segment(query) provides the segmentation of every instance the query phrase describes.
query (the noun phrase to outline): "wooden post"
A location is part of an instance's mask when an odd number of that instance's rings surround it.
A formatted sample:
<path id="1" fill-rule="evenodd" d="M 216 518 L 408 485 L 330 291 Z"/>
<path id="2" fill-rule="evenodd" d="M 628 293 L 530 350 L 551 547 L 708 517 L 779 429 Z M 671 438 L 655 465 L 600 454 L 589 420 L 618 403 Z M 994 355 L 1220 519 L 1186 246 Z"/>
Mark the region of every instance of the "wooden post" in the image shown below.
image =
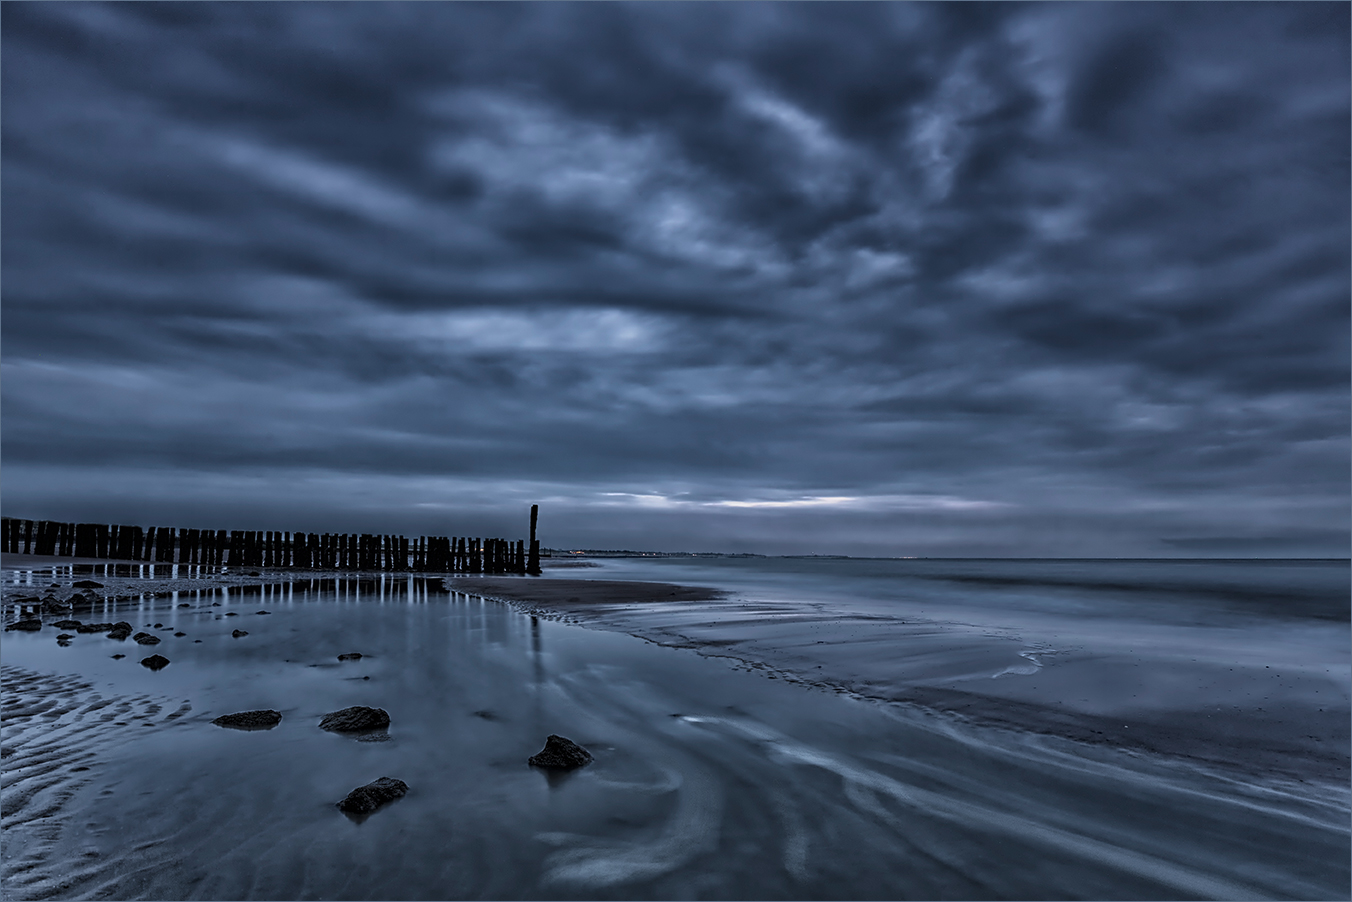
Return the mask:
<path id="1" fill-rule="evenodd" d="M 537 537 L 538 504 L 532 505 L 530 517 L 529 557 L 526 567 L 527 572 L 533 575 L 539 575 L 541 571 L 539 560 L 539 543 Z"/>

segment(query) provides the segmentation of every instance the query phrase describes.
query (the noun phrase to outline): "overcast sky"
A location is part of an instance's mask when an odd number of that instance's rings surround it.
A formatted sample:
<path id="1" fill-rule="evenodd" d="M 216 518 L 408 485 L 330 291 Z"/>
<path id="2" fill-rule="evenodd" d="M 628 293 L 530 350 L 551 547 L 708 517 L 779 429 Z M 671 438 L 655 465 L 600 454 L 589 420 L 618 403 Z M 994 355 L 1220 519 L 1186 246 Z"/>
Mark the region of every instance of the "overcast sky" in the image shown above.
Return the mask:
<path id="1" fill-rule="evenodd" d="M 193 527 L 522 536 L 535 501 L 545 546 L 906 556 L 1347 556 L 1349 547 L 1349 7 L 1346 3 L 900 4 L 5 3 L 1 26 L 3 81 L 3 512 L 9 516 Z"/>

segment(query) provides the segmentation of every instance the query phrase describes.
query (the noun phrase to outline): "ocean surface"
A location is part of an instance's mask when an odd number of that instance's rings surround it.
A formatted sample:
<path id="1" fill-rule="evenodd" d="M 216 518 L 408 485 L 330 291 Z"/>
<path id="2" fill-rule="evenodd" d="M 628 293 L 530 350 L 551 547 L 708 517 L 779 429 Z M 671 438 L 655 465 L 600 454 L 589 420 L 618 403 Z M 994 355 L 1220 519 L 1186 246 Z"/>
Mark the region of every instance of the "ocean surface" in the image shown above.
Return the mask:
<path id="1" fill-rule="evenodd" d="M 4 898 L 305 899 L 622 899 L 1347 898 L 1349 894 L 1349 570 L 1347 561 L 881 561 L 833 559 L 628 558 L 548 562 L 546 576 L 667 582 L 723 589 L 713 601 L 588 607 L 583 591 L 555 613 L 399 577 L 311 580 L 251 590 L 219 586 L 208 573 L 177 594 L 108 602 L 84 619 L 121 620 L 164 637 L 154 649 L 83 633 L 59 646 L 55 630 L 3 634 L 3 780 L 0 891 Z M 383 741 L 359 741 L 317 729 L 322 714 L 353 704 L 384 707 L 393 721 Z M 356 823 L 334 807 L 349 790 L 384 775 L 406 781 L 410 794 Z M 550 732 L 565 735 L 592 751 L 594 764 L 562 777 L 526 765 Z M 6 623 L 12 597 L 100 570 L 5 570 Z M 220 714 L 260 708 L 281 710 L 283 722 L 270 731 L 236 732 L 210 724 Z M 156 673 L 136 663 L 152 652 L 172 661 Z"/>

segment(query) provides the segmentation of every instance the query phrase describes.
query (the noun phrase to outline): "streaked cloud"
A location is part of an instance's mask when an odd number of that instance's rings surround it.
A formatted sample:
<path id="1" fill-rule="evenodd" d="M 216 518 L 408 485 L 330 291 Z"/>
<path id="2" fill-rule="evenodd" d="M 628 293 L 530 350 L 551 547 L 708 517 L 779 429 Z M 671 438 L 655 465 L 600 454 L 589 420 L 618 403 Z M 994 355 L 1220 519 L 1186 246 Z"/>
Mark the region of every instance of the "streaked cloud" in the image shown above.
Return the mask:
<path id="1" fill-rule="evenodd" d="M 1349 11 L 1344 4 L 374 4 L 76 3 L 0 7 L 4 102 L 3 496 L 6 515 L 243 528 L 420 530 L 459 534 L 513 529 L 530 502 L 545 505 L 546 544 L 866 554 L 1347 554 L 1349 505 Z"/>

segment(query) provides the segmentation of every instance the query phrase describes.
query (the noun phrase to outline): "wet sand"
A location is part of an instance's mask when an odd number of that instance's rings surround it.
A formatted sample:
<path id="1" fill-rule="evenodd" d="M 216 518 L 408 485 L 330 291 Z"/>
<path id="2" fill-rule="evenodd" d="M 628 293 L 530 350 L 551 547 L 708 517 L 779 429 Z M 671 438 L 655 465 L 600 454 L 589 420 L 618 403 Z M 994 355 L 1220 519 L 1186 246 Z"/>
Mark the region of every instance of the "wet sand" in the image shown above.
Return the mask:
<path id="1" fill-rule="evenodd" d="M 1155 670 L 1150 652 L 1159 645 L 1109 654 L 1042 653 L 1036 667 L 1037 650 L 990 631 L 960 632 L 928 620 L 911 621 L 827 605 L 809 606 L 751 601 L 718 589 L 641 582 L 547 578 L 528 581 L 462 577 L 447 582 L 458 589 L 507 601 L 522 611 L 581 625 L 620 631 L 666 646 L 688 648 L 706 656 L 728 657 L 783 679 L 866 698 L 948 712 L 982 724 L 1048 734 L 1083 742 L 1186 758 L 1255 774 L 1318 781 L 1342 790 L 1349 776 L 1352 712 L 1338 674 L 1235 666 L 1229 656 L 1209 661 L 1204 649 L 1189 669 Z M 1290 639 L 1298 647 L 1302 637 L 1297 631 Z"/>
<path id="2" fill-rule="evenodd" d="M 448 579 L 449 595 L 433 580 L 371 575 L 279 585 L 270 573 L 255 587 L 192 579 L 108 585 L 92 620 L 126 619 L 163 637 L 153 649 L 83 633 L 59 648 L 52 629 L 4 636 L 4 844 L 0 883 L 6 898 L 302 899 L 1033 898 L 1342 898 L 1349 888 L 1347 795 L 1273 775 L 1251 780 L 1221 762 L 1076 740 L 1062 728 L 1036 732 L 1023 722 L 1041 716 L 1004 699 L 1005 725 L 912 703 L 878 704 L 877 686 L 938 687 L 969 671 L 1027 664 L 1007 636 L 940 636 L 932 623 L 912 636 L 919 663 L 903 669 L 870 630 L 922 625 L 751 601 L 735 593 L 670 584 L 556 579 Z M 323 713 L 356 704 L 382 707 L 392 716 L 387 742 L 360 742 L 317 729 Z M 384 775 L 408 782 L 410 794 L 358 824 L 333 807 L 348 791 Z M 596 762 L 564 778 L 525 765 L 551 732 L 587 746 Z M 211 725 L 219 714 L 266 708 L 283 712 L 276 729 L 244 733 Z M 819 664 L 859 683 L 859 691 L 802 672 Z M 173 663 L 157 673 L 135 663 L 153 650 Z M 29 588 L 6 582 L 5 597 Z"/>

